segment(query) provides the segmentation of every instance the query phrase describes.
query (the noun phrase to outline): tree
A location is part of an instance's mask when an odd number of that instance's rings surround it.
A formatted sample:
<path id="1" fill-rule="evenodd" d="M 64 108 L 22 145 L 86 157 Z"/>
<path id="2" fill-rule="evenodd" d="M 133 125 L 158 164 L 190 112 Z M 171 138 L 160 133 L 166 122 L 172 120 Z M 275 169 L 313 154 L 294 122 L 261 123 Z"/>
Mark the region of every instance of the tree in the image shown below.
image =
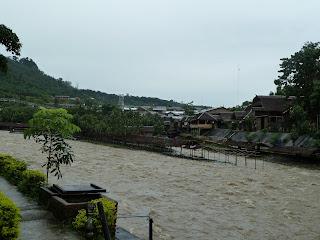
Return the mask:
<path id="1" fill-rule="evenodd" d="M 20 55 L 20 50 L 22 46 L 18 37 L 15 33 L 13 33 L 11 29 L 7 28 L 5 25 L 1 24 L 0 25 L 0 44 L 4 45 L 6 47 L 6 51 L 11 52 L 11 53 L 16 55 Z M 7 61 L 6 57 L 1 54 L 0 55 L 0 71 L 6 73 L 8 69 L 7 65 Z"/>
<path id="2" fill-rule="evenodd" d="M 282 93 L 288 96 L 296 96 L 297 98 L 296 103 L 304 106 L 309 114 L 311 113 L 311 105 L 309 96 L 314 92 L 314 84 L 320 80 L 320 42 L 313 43 L 308 41 L 302 48 L 299 52 L 297 52 L 289 58 L 285 58 L 281 59 L 282 63 L 280 65 L 281 70 L 279 72 L 283 74 L 277 79 L 273 82 L 277 85 L 277 93 Z"/>
<path id="3" fill-rule="evenodd" d="M 28 122 L 31 128 L 24 132 L 24 138 L 30 138 L 32 135 L 36 142 L 42 144 L 41 151 L 48 154 L 46 163 L 42 167 L 46 166 L 47 174 L 47 186 L 48 184 L 48 179 L 49 171 L 52 167 L 51 173 L 52 173 L 59 178 L 63 176 L 60 170 L 60 164 L 71 164 L 73 161 L 73 153 L 69 144 L 64 139 L 72 137 L 75 132 L 82 131 L 79 127 L 71 123 L 70 121 L 73 117 L 72 115 L 67 113 L 66 109 L 47 109 L 39 106 L 40 110 L 34 114 L 32 119 Z"/>
<path id="4" fill-rule="evenodd" d="M 35 68 L 33 69 L 39 70 L 37 65 L 31 58 L 25 57 L 27 58 L 23 58 L 19 60 L 19 64 L 20 62 L 21 64 L 26 66 L 30 68 Z"/>
<path id="5" fill-rule="evenodd" d="M 244 111 L 248 106 L 252 104 L 252 101 L 244 101 L 241 106 L 238 105 L 232 108 L 233 111 Z"/>
<path id="6" fill-rule="evenodd" d="M 157 135 L 163 135 L 165 128 L 164 122 L 162 117 L 158 114 L 154 114 L 154 115 L 150 113 L 145 114 L 147 115 L 142 116 L 142 125 L 145 126 L 154 126 L 155 131 L 154 134 Z"/>
<path id="7" fill-rule="evenodd" d="M 183 106 L 184 112 L 185 110 L 185 115 L 190 116 L 196 115 L 195 114 L 195 109 L 193 105 L 192 106 L 193 102 L 192 100 L 192 102 L 184 104 Z"/>
<path id="8" fill-rule="evenodd" d="M 306 120 L 307 120 L 307 114 L 305 110 L 301 106 L 297 105 L 293 106 L 290 112 L 290 119 L 293 123 L 292 128 L 290 133 L 290 137 L 294 144 L 298 138 L 302 135 L 311 133 L 312 132 L 311 128 L 312 129 Z"/>

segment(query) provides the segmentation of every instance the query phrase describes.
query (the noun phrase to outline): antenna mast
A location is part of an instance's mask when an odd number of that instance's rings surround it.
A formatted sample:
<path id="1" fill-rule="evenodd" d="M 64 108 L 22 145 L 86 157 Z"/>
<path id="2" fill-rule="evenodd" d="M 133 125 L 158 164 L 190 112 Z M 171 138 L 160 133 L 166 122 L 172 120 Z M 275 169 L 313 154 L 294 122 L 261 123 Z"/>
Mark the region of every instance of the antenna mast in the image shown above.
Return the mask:
<path id="1" fill-rule="evenodd" d="M 238 76 L 237 91 L 237 105 L 239 105 L 239 88 L 240 74 L 240 68 L 238 63 Z"/>
<path id="2" fill-rule="evenodd" d="M 118 97 L 119 95 L 119 100 L 118 104 L 123 112 L 124 110 L 124 99 L 125 95 L 123 94 L 119 94 Z"/>

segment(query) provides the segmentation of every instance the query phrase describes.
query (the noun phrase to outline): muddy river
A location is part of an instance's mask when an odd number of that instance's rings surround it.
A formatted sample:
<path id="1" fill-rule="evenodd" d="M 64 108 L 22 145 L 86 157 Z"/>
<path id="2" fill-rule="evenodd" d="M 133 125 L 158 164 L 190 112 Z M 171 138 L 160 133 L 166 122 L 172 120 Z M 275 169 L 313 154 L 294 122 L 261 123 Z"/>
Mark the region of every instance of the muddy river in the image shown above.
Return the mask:
<path id="1" fill-rule="evenodd" d="M 154 239 L 272 239 L 320 239 L 320 171 L 279 165 L 265 162 L 263 167 L 254 168 L 214 162 L 201 162 L 180 158 L 176 158 L 150 152 L 110 147 L 78 141 L 70 141 L 75 155 L 73 166 L 62 166 L 63 178 L 58 180 L 53 176 L 49 177 L 49 183 L 68 184 L 83 184 L 94 183 L 107 189 L 109 196 L 119 202 L 119 215 L 151 215 L 154 220 Z M 13 155 L 16 159 L 20 159 L 29 163 L 31 168 L 46 172 L 41 166 L 45 161 L 45 156 L 39 151 L 40 145 L 31 140 L 24 140 L 22 135 L 0 131 L 0 153 Z M 117 224 L 144 239 L 148 237 L 148 219 L 118 219 Z M 257 166 L 262 166 L 260 160 Z"/>

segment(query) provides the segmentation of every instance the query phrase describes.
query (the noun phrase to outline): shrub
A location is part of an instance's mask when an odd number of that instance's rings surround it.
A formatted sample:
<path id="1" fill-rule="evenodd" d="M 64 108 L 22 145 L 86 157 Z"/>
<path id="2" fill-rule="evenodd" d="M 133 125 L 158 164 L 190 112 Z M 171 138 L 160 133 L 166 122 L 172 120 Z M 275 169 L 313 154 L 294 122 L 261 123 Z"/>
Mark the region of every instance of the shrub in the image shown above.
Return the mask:
<path id="1" fill-rule="evenodd" d="M 11 163 L 13 160 L 12 156 L 9 156 L 0 154 L 0 175 L 4 176 L 5 172 L 6 174 L 5 167 L 6 165 Z"/>
<path id="2" fill-rule="evenodd" d="M 280 134 L 278 133 L 274 133 L 276 134 L 273 134 L 269 141 L 269 143 L 273 146 L 279 145 L 280 146 L 282 145 L 281 138 Z"/>
<path id="3" fill-rule="evenodd" d="M 23 172 L 27 169 L 27 164 L 24 162 L 16 160 L 13 159 L 10 164 L 7 164 L 4 168 L 5 171 L 4 176 L 7 179 L 12 183 L 15 185 L 16 185 L 22 180 L 22 176 Z"/>
<path id="4" fill-rule="evenodd" d="M 312 146 L 316 148 L 320 148 L 320 139 L 313 139 Z"/>
<path id="5" fill-rule="evenodd" d="M 247 141 L 248 142 L 252 142 L 256 136 L 256 134 L 252 133 L 251 134 L 247 133 L 245 136 L 245 137 Z"/>
<path id="6" fill-rule="evenodd" d="M 9 181 L 15 185 L 18 185 L 18 188 L 21 192 L 34 199 L 37 200 L 40 186 L 42 186 L 46 179 L 44 174 L 38 171 L 32 170 L 27 170 L 27 165 L 25 162 L 13 159 L 12 156 L 2 155 L 0 153 L 0 174 Z"/>
<path id="7" fill-rule="evenodd" d="M 19 208 L 15 205 L 13 201 L 3 195 L 0 190 L 0 239 L 12 240 L 17 238 L 20 237 L 19 230 L 21 218 L 19 214 Z"/>
<path id="8" fill-rule="evenodd" d="M 0 175 L 1 175 L 7 179 L 7 180 L 16 185 L 22 180 L 22 173 L 27 169 L 27 165 L 25 162 L 16 160 L 11 157 L 13 156 L 1 155 L 0 156 Z"/>
<path id="9" fill-rule="evenodd" d="M 44 173 L 34 170 L 27 170 L 22 173 L 22 180 L 18 185 L 18 189 L 24 194 L 36 200 L 38 199 L 39 191 L 40 186 L 43 186 L 46 180 Z"/>
<path id="10" fill-rule="evenodd" d="M 320 130 L 316 130 L 318 131 L 314 131 L 313 138 L 313 147 L 320 148 Z"/>
<path id="11" fill-rule="evenodd" d="M 116 218 L 116 203 L 113 202 L 105 198 L 100 198 L 98 199 L 90 201 L 96 204 L 101 201 L 103 205 L 104 211 L 106 216 L 107 222 L 109 229 L 114 225 Z M 78 214 L 72 224 L 74 228 L 84 231 L 87 221 L 86 209 L 81 209 L 83 210 L 79 210 Z M 94 209 L 94 214 L 92 220 L 95 227 L 95 232 L 98 233 L 102 234 L 102 226 L 100 220 L 100 218 L 97 205 L 96 205 Z"/>
<path id="12" fill-rule="evenodd" d="M 190 134 L 192 134 L 190 135 L 194 137 L 197 136 L 197 130 L 191 130 Z"/>

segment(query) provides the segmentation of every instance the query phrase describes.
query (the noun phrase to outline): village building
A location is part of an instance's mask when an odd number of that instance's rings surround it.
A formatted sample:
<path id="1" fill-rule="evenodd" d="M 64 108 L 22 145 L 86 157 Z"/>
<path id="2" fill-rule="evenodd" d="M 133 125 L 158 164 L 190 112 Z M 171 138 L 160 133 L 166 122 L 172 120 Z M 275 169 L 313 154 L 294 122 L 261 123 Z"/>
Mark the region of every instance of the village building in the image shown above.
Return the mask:
<path id="1" fill-rule="evenodd" d="M 274 128 L 278 130 L 283 130 L 285 127 L 285 123 L 284 112 L 288 109 L 288 105 L 294 98 L 286 98 L 285 96 L 277 95 L 272 95 L 270 96 L 255 96 L 252 102 L 252 110 L 251 115 L 255 122 L 255 130 L 262 130 L 265 128 Z"/>
<path id="2" fill-rule="evenodd" d="M 232 123 L 235 118 L 234 113 L 235 112 L 220 112 L 219 114 L 223 123 L 225 129 L 226 128 L 230 128 L 231 130 L 232 126 Z"/>
<path id="3" fill-rule="evenodd" d="M 197 132 L 197 135 L 201 135 L 204 131 L 213 129 L 214 128 L 219 128 L 221 125 L 222 120 L 220 116 L 221 115 L 213 115 L 206 112 L 202 112 L 204 113 L 199 113 L 196 115 L 188 119 L 190 130 L 191 131 L 193 130 Z"/>
<path id="4" fill-rule="evenodd" d="M 167 110 L 166 106 L 155 106 L 157 107 L 153 107 L 152 111 L 160 113 L 165 113 Z"/>
<path id="5" fill-rule="evenodd" d="M 165 128 L 166 126 L 166 131 L 170 136 L 174 136 L 179 134 L 181 131 L 181 121 L 184 117 L 184 111 L 166 111 L 163 116 L 164 120 Z"/>
<path id="6" fill-rule="evenodd" d="M 140 130 L 139 132 L 141 136 L 145 136 L 152 137 L 154 134 L 155 130 L 154 126 L 143 126 Z"/>
<path id="7" fill-rule="evenodd" d="M 69 100 L 70 98 L 70 96 L 62 96 L 56 95 L 55 98 L 58 99 L 65 100 Z"/>
<path id="8" fill-rule="evenodd" d="M 140 107 L 139 106 L 138 111 L 140 115 L 144 115 L 148 113 L 148 108 L 144 107 Z"/>
<path id="9" fill-rule="evenodd" d="M 177 106 L 174 106 L 166 108 L 170 111 L 183 111 L 185 110 L 181 107 Z"/>
<path id="10" fill-rule="evenodd" d="M 178 125 L 178 129 L 179 128 L 181 133 L 189 133 L 190 129 L 189 122 L 190 117 L 189 116 L 185 116 L 179 121 Z"/>

